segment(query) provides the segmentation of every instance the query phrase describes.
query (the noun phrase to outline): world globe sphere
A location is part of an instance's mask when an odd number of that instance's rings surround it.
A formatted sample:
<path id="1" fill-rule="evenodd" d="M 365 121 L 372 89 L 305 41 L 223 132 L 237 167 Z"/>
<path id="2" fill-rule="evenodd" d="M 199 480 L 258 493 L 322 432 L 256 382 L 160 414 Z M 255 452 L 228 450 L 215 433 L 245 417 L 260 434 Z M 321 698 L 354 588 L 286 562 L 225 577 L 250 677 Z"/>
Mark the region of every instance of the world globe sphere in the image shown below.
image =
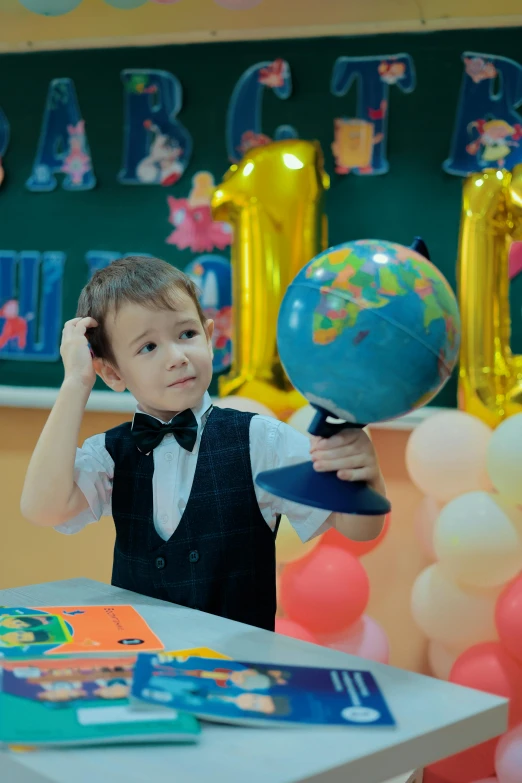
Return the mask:
<path id="1" fill-rule="evenodd" d="M 292 384 L 311 404 L 335 418 L 361 425 L 392 419 L 406 414 L 432 400 L 449 378 L 458 360 L 460 333 L 460 320 L 456 297 L 444 276 L 429 260 L 414 249 L 388 241 L 363 239 L 335 246 L 319 254 L 299 272 L 285 293 L 278 316 L 277 339 L 280 360 Z"/>

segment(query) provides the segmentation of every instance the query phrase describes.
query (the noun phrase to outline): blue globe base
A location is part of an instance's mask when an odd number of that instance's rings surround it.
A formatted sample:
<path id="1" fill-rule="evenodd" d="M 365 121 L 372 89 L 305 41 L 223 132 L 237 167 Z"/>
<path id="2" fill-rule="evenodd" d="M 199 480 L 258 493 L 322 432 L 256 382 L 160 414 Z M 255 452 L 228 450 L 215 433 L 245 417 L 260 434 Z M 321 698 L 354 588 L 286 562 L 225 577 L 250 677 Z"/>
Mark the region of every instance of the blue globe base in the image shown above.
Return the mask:
<path id="1" fill-rule="evenodd" d="M 304 505 L 340 513 L 373 516 L 383 515 L 391 511 L 391 504 L 387 499 L 369 487 L 367 483 L 358 481 L 352 482 L 339 479 L 335 472 L 316 472 L 311 461 L 291 466 L 263 472 L 256 476 L 255 481 L 261 488 L 276 496 Z"/>

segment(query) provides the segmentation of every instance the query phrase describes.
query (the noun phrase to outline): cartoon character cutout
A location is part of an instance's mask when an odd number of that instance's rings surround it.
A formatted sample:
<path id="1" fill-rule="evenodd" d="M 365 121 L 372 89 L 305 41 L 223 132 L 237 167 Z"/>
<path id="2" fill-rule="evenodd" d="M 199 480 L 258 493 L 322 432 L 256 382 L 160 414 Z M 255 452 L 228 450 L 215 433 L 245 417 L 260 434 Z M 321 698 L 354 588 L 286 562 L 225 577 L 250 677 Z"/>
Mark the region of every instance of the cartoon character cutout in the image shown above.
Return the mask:
<path id="1" fill-rule="evenodd" d="M 165 187 L 171 185 L 179 180 L 183 173 L 184 167 L 180 160 L 184 152 L 177 139 L 162 132 L 160 128 L 150 120 L 145 120 L 144 127 L 154 135 L 147 155 L 141 160 L 136 169 L 136 175 L 139 182 L 145 184 L 160 184 Z"/>
<path id="2" fill-rule="evenodd" d="M 288 77 L 289 71 L 289 65 L 283 58 L 278 58 L 267 66 L 260 69 L 258 77 L 258 82 L 263 85 L 270 88 L 280 88 L 284 86 L 286 78 Z"/>
<path id="3" fill-rule="evenodd" d="M 0 332 L 0 350 L 7 347 L 12 348 L 16 348 L 22 352 L 26 347 L 28 327 L 28 322 L 34 317 L 33 314 L 28 314 L 24 317 L 20 316 L 19 311 L 19 301 L 12 299 L 6 302 L 0 310 L 0 319 L 5 319 Z"/>
<path id="4" fill-rule="evenodd" d="M 286 685 L 289 680 L 288 672 L 267 667 L 247 668 L 240 670 L 235 670 L 224 667 L 217 667 L 211 670 L 203 669 L 177 669 L 171 666 L 165 666 L 160 665 L 154 673 L 154 677 L 171 677 L 175 676 L 190 677 L 206 680 L 212 680 L 218 688 L 235 688 L 245 691 L 266 691 L 278 685 Z"/>
<path id="5" fill-rule="evenodd" d="M 152 682 L 152 687 L 143 689 L 142 693 L 143 697 L 152 701 L 166 705 L 177 699 L 182 699 L 181 704 L 177 702 L 181 708 L 185 707 L 204 712 L 207 704 L 212 712 L 212 702 L 231 705 L 232 709 L 229 714 L 245 712 L 284 716 L 290 714 L 291 710 L 290 703 L 285 695 L 277 696 L 269 694 L 246 691 L 234 695 L 214 691 L 210 688 L 195 683 L 191 680 L 169 676 L 156 676 Z"/>
<path id="6" fill-rule="evenodd" d="M 465 57 L 464 60 L 466 74 L 477 84 L 486 79 L 494 79 L 497 75 L 497 70 L 493 63 L 486 61 L 482 58 L 478 57 Z"/>
<path id="7" fill-rule="evenodd" d="M 167 200 L 169 208 L 169 222 L 175 227 L 165 241 L 181 250 L 189 248 L 193 252 L 208 252 L 216 248 L 222 250 L 232 243 L 232 227 L 227 223 L 213 220 L 210 203 L 215 185 L 213 175 L 205 170 L 194 175 L 192 182 L 192 188 L 187 198 L 177 198 L 169 196 Z"/>
<path id="8" fill-rule="evenodd" d="M 270 144 L 272 142 L 272 138 L 262 133 L 257 133 L 251 130 L 246 130 L 241 136 L 241 142 L 238 148 L 242 156 L 252 149 Z"/>
<path id="9" fill-rule="evenodd" d="M 379 63 L 378 67 L 378 71 L 381 81 L 391 86 L 396 84 L 406 76 L 406 65 L 404 62 L 396 61 L 388 61 L 384 60 Z"/>
<path id="10" fill-rule="evenodd" d="M 76 125 L 67 125 L 68 141 L 68 150 L 61 168 L 62 172 L 68 174 L 71 180 L 71 184 L 78 187 L 83 184 L 85 176 L 92 171 L 91 158 L 87 151 L 87 145 L 85 133 L 85 124 L 84 120 L 80 120 Z"/>
<path id="11" fill-rule="evenodd" d="M 474 121 L 468 125 L 468 132 L 478 134 L 476 138 L 466 146 L 466 152 L 477 157 L 481 165 L 490 165 L 495 164 L 499 167 L 503 167 L 513 147 L 518 147 L 518 141 L 522 136 L 522 124 L 510 125 L 506 120 L 493 118 L 488 120 L 481 119 Z"/>

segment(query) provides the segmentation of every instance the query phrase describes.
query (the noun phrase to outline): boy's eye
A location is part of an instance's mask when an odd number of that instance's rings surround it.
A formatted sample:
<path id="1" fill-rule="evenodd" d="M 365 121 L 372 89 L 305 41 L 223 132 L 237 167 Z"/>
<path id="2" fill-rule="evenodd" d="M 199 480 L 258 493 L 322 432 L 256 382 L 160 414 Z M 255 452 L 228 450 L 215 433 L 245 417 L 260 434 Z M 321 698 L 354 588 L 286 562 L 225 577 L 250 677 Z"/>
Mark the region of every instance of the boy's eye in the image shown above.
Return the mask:
<path id="1" fill-rule="evenodd" d="M 179 336 L 183 339 L 191 339 L 197 335 L 197 331 L 193 329 L 188 329 L 190 330 L 186 330 Z"/>
<path id="2" fill-rule="evenodd" d="M 152 343 L 148 343 L 141 348 L 139 352 L 139 354 L 144 354 L 152 352 L 155 348 L 157 344 L 150 342 Z"/>

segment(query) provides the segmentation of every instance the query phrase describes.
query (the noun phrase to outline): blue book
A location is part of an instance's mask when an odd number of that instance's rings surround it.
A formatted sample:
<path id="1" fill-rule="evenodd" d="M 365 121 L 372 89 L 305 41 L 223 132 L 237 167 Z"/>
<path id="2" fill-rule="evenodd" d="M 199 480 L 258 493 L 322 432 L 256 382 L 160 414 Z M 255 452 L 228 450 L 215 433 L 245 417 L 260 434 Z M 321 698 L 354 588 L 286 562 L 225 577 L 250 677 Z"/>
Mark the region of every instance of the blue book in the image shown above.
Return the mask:
<path id="1" fill-rule="evenodd" d="M 143 709 L 152 705 L 191 713 L 202 719 L 219 722 L 258 726 L 300 724 L 356 726 L 394 726 L 395 722 L 383 696 L 372 674 L 368 671 L 281 665 L 194 657 L 179 659 L 160 654 L 144 654 L 139 655 L 134 671 L 131 689 L 131 700 L 135 710 Z"/>

